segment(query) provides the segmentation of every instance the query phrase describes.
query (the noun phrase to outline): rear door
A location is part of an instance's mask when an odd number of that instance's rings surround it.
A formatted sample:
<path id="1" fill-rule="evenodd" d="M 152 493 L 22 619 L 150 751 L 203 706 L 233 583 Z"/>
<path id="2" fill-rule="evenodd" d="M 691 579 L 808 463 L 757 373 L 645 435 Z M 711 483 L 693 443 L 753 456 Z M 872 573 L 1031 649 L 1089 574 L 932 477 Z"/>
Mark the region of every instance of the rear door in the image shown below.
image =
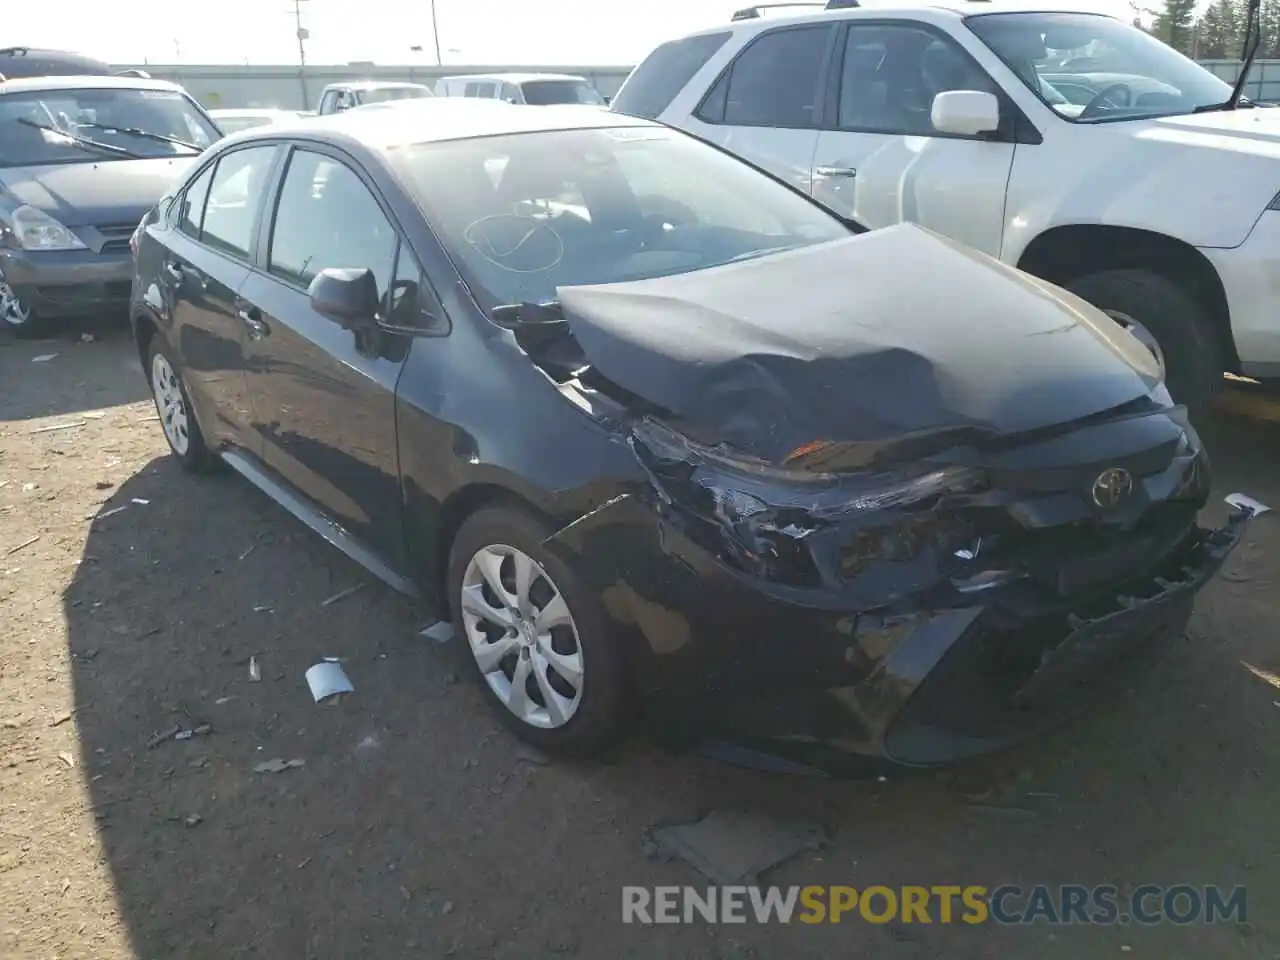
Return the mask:
<path id="1" fill-rule="evenodd" d="M 877 22 L 858 19 L 845 21 L 828 95 L 829 104 L 814 155 L 813 196 L 836 211 L 875 229 L 904 221 L 914 222 L 999 257 L 1003 232 L 1005 197 L 1014 155 L 1012 128 L 1016 109 L 982 67 L 950 36 L 923 24 L 906 20 Z M 938 134 L 931 122 L 932 102 L 938 93 L 954 90 L 978 90 L 993 93 L 1002 100 L 1002 121 L 1008 129 L 993 134 L 971 137 Z"/>
<path id="2" fill-rule="evenodd" d="M 313 311 L 306 289 L 317 273 L 324 268 L 370 268 L 386 301 L 398 272 L 415 272 L 407 247 L 401 254 L 398 234 L 368 180 L 347 155 L 310 145 L 291 149 L 269 223 L 263 224 L 263 248 L 259 264 L 242 289 L 242 300 L 257 325 L 249 340 L 252 396 L 263 423 L 264 460 L 269 468 L 320 506 L 347 531 L 392 559 L 403 555 L 394 389 L 411 344 L 409 337 L 381 332 L 351 332 Z"/>
<path id="3" fill-rule="evenodd" d="M 767 30 L 746 44 L 722 73 L 690 117 L 679 122 L 691 132 L 740 155 L 808 193 L 811 187 L 811 173 L 821 117 L 823 82 L 827 66 L 833 54 L 836 31 L 835 23 L 808 23 Z M 619 111 L 628 109 L 620 95 Z"/>
<path id="4" fill-rule="evenodd" d="M 265 192 L 278 151 L 274 144 L 237 149 L 223 154 L 201 172 L 175 202 L 158 272 L 172 323 L 170 333 L 183 365 L 187 386 L 198 409 L 207 441 L 214 446 L 237 446 L 256 452 L 259 447 L 246 377 L 246 327 L 235 300 L 249 272 Z"/>

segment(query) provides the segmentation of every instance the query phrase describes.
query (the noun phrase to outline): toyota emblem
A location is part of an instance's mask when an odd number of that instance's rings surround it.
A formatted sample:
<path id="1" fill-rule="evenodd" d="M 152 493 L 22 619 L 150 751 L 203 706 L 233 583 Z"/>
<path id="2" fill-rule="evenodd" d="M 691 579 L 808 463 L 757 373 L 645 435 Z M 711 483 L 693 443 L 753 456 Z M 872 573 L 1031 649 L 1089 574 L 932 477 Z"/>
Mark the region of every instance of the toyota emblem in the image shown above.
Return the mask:
<path id="1" fill-rule="evenodd" d="M 1103 471 L 1094 481 L 1091 492 L 1093 501 L 1099 508 L 1106 509 L 1114 508 L 1132 492 L 1133 482 L 1131 474 L 1123 468 L 1113 467 Z"/>

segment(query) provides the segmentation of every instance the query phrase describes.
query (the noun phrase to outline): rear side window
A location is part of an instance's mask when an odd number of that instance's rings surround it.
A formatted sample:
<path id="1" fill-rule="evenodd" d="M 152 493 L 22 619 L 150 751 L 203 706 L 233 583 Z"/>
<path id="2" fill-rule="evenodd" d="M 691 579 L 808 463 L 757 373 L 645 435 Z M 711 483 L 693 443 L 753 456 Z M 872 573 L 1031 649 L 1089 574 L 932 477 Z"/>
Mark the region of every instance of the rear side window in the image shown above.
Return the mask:
<path id="1" fill-rule="evenodd" d="M 690 37 L 666 43 L 656 48 L 630 75 L 612 102 L 612 109 L 621 113 L 651 119 L 656 119 L 693 77 L 732 36 L 730 31 Z"/>
<path id="2" fill-rule="evenodd" d="M 264 187 L 275 153 L 274 145 L 236 150 L 222 156 L 217 165 L 208 194 L 201 231 L 201 240 L 209 246 L 232 256 L 247 259 L 252 243 L 253 230 Z"/>
<path id="3" fill-rule="evenodd" d="M 207 197 L 215 167 L 210 166 L 189 185 L 182 197 L 177 219 L 177 226 L 179 230 L 194 239 L 199 239 Z"/>
<path id="4" fill-rule="evenodd" d="M 717 81 L 697 114 L 705 122 L 729 125 L 792 128 L 813 128 L 826 47 L 832 31 L 827 24 L 805 27 L 780 29 L 760 36 L 740 53 L 726 73 Z"/>

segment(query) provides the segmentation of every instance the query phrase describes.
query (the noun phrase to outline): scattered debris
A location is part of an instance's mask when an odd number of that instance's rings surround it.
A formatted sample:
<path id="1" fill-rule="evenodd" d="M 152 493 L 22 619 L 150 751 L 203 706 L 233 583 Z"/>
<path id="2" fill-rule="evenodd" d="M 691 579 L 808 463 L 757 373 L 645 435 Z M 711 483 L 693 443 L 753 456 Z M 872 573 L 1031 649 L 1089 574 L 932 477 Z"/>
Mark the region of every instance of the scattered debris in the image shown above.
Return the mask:
<path id="1" fill-rule="evenodd" d="M 99 520 L 107 518 L 123 512 L 128 509 L 128 505 L 122 505 L 97 514 L 91 514 L 87 515 L 87 519 L 92 520 Z"/>
<path id="2" fill-rule="evenodd" d="M 437 620 L 423 628 L 420 632 L 420 636 L 438 643 L 447 643 L 452 639 L 454 633 L 452 624 L 448 621 L 441 620 Z"/>
<path id="3" fill-rule="evenodd" d="M 1256 517 L 1271 510 L 1268 506 L 1245 494 L 1238 492 L 1227 495 L 1224 499 L 1227 504 L 1239 510 L 1244 510 Z"/>
<path id="4" fill-rule="evenodd" d="M 363 589 L 367 584 L 367 582 L 363 582 L 333 595 L 321 602 L 320 607 L 327 607 L 345 598 L 350 596 Z"/>
<path id="5" fill-rule="evenodd" d="M 226 696 L 216 699 L 214 704 L 220 706 L 235 700 L 239 698 L 235 696 Z"/>
<path id="6" fill-rule="evenodd" d="M 246 559 L 254 550 L 256 548 L 256 544 L 252 545 L 242 553 L 239 555 L 238 560 L 242 561 Z"/>
<path id="7" fill-rule="evenodd" d="M 151 501 L 147 499 L 137 498 L 132 498 L 131 503 L 133 504 L 145 506 L 150 505 Z"/>
<path id="8" fill-rule="evenodd" d="M 79 342 L 86 344 L 94 343 L 96 338 L 92 333 L 85 332 L 80 335 Z"/>
<path id="9" fill-rule="evenodd" d="M 445 901 L 441 908 L 441 913 L 446 915 L 452 912 L 454 905 L 452 901 Z"/>
<path id="10" fill-rule="evenodd" d="M 148 416 L 139 418 L 136 422 L 142 423 L 143 422 L 160 421 L 161 417 L 157 415 Z"/>
<path id="11" fill-rule="evenodd" d="M 193 759 L 188 762 L 188 767 L 192 769 L 204 769 L 208 764 L 208 756 L 202 756 Z"/>
<path id="12" fill-rule="evenodd" d="M 57 727 L 69 721 L 75 713 L 77 711 L 73 708 L 55 716 L 51 720 L 49 724 L 50 727 Z"/>
<path id="13" fill-rule="evenodd" d="M 61 893 L 64 897 L 68 893 L 71 887 L 71 882 L 69 878 L 64 878 L 61 889 Z"/>
<path id="14" fill-rule="evenodd" d="M 43 363 L 48 362 L 56 358 L 60 354 L 56 353 L 44 354 L 33 357 L 31 362 L 36 363 Z"/>
<path id="15" fill-rule="evenodd" d="M 82 420 L 51 425 L 30 430 L 29 434 L 34 435 L 76 428 L 86 425 L 86 421 Z"/>
<path id="16" fill-rule="evenodd" d="M 39 484 L 34 482 L 23 483 L 22 490 L 24 492 L 31 492 L 39 488 Z"/>
<path id="17" fill-rule="evenodd" d="M 254 772 L 261 773 L 280 773 L 292 768 L 300 768 L 305 766 L 305 760 L 300 758 L 285 760 L 281 758 L 275 758 L 255 765 Z"/>
<path id="18" fill-rule="evenodd" d="M 100 490 L 105 490 L 110 489 L 115 486 L 114 482 L 106 480 L 100 480 L 95 483 L 95 489 Z"/>
<path id="19" fill-rule="evenodd" d="M 313 858 L 309 856 L 298 863 L 296 868 L 301 869 L 305 867 L 310 863 Z"/>
<path id="20" fill-rule="evenodd" d="M 717 810 L 697 822 L 653 827 L 648 831 L 645 840 L 646 852 L 661 859 L 681 858 L 718 885 L 756 885 L 760 874 L 804 851 L 820 849 L 826 842 L 826 832 L 820 824 L 798 818 L 784 820 L 742 810 Z"/>
<path id="21" fill-rule="evenodd" d="M 41 540 L 41 535 L 35 535 L 27 540 L 7 550 L 5 555 L 10 556 Z"/>
<path id="22" fill-rule="evenodd" d="M 104 419 L 106 415 L 105 411 L 91 411 L 87 412 L 82 412 L 81 416 L 87 419 L 98 420 Z"/>
<path id="23" fill-rule="evenodd" d="M 205 723 L 192 728 L 179 730 L 172 738 L 176 741 L 188 740 L 194 737 L 207 735 L 212 732 L 212 728 L 211 724 Z"/>
<path id="24" fill-rule="evenodd" d="M 273 612 L 273 607 L 266 605 L 259 605 L 253 607 L 253 613 L 266 613 Z"/>
<path id="25" fill-rule="evenodd" d="M 162 733 L 158 733 L 154 734 L 147 744 L 147 749 L 154 749 L 163 743 L 173 739 L 182 731 L 181 725 L 176 725 L 172 728 Z"/>
<path id="26" fill-rule="evenodd" d="M 261 670 L 256 656 L 251 656 L 248 663 L 249 675 L 250 682 L 260 682 L 261 678 Z"/>
<path id="27" fill-rule="evenodd" d="M 202 822 L 202 817 L 198 814 L 193 813 L 185 818 L 183 821 L 184 825 L 189 828 L 196 826 Z"/>
<path id="28" fill-rule="evenodd" d="M 304 675 L 316 703 L 345 694 L 354 692 L 354 687 L 339 663 L 327 660 L 308 669 Z"/>
<path id="29" fill-rule="evenodd" d="M 59 759 L 69 768 L 74 768 L 76 765 L 75 760 L 69 752 L 62 752 L 58 754 Z"/>

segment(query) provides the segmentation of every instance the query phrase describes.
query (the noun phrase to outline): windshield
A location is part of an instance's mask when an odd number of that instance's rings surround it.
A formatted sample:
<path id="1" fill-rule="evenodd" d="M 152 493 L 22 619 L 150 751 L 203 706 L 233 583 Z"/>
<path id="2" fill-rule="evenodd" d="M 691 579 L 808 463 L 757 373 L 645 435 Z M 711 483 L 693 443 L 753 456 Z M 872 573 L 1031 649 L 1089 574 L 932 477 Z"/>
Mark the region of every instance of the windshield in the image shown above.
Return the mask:
<path id="1" fill-rule="evenodd" d="M 1231 86 L 1154 37 L 1126 23 L 1101 15 L 1070 13 L 1005 13 L 974 15 L 966 18 L 966 26 L 1062 117 L 1072 122 L 1100 122 L 1187 113 L 1225 102 L 1231 93 Z"/>
<path id="2" fill-rule="evenodd" d="M 139 157 L 167 157 L 198 153 L 221 136 L 187 96 L 177 91 L 115 88 L 100 89 L 64 89 L 0 95 L 0 166 L 7 167 L 130 159 L 129 154 Z M 86 144 L 76 144 L 72 136 L 94 141 L 127 153 L 98 149 Z"/>
<path id="3" fill-rule="evenodd" d="M 216 123 L 223 133 L 229 135 L 244 130 L 271 124 L 274 120 L 270 117 L 255 115 L 241 115 L 228 117 L 223 116 L 215 117 Z"/>
<path id="4" fill-rule="evenodd" d="M 525 82 L 521 86 L 526 104 L 534 105 L 573 104 L 585 104 L 604 105 L 603 97 L 590 85 L 584 81 L 574 80 L 541 80 Z"/>
<path id="5" fill-rule="evenodd" d="M 391 148 L 391 161 L 407 183 L 483 307 L 554 300 L 560 285 L 609 283 L 678 274 L 789 248 L 834 240 L 851 235 L 842 222 L 799 194 L 714 148 L 668 129 L 623 128 L 530 133 Z"/>
<path id="6" fill-rule="evenodd" d="M 409 99 L 414 99 L 432 96 L 431 92 L 425 87 L 384 87 L 358 91 L 356 94 L 357 102 L 362 105 L 367 104 Z"/>

